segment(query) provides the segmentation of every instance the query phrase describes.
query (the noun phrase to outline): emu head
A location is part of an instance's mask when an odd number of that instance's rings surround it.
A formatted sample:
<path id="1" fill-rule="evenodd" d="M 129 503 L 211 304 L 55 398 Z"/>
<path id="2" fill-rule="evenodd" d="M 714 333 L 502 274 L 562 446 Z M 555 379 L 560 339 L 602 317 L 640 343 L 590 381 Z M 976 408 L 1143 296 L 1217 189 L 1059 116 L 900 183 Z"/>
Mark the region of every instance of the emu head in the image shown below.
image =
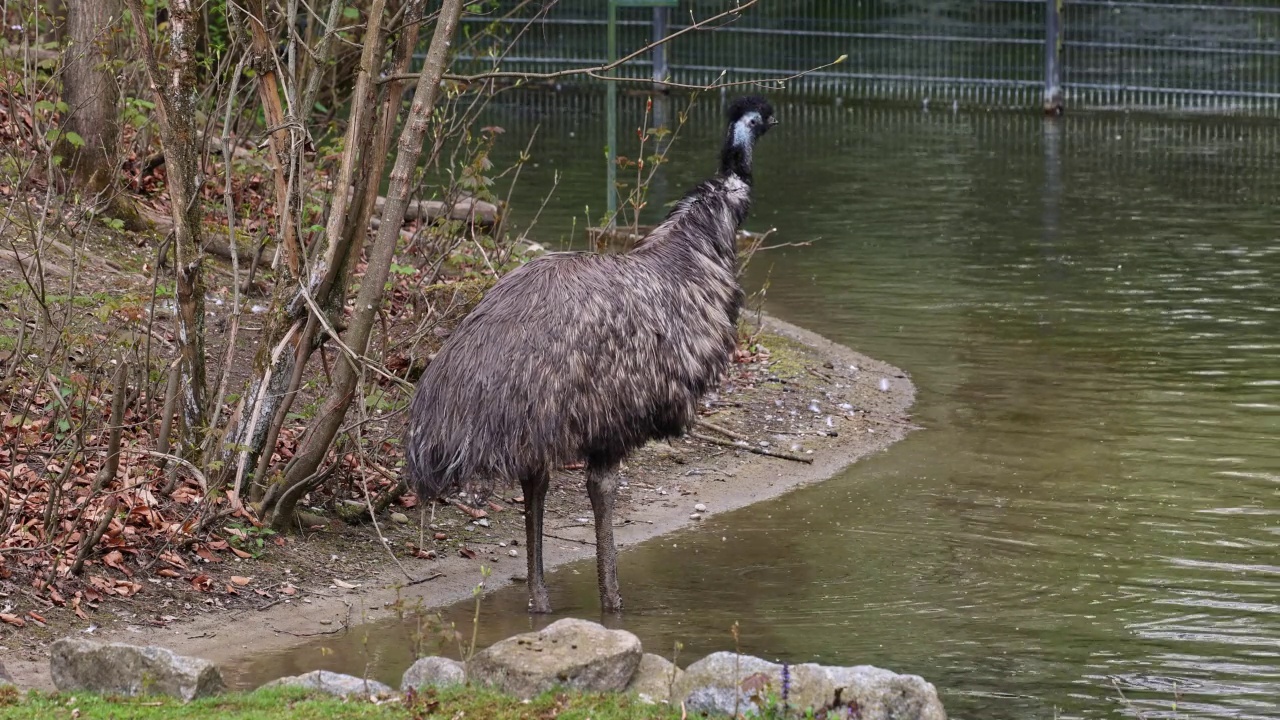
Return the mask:
<path id="1" fill-rule="evenodd" d="M 728 124 L 721 161 L 721 173 L 725 175 L 734 174 L 751 183 L 753 149 L 757 139 L 778 123 L 772 105 L 761 96 L 745 96 L 733 101 L 728 110 Z"/>

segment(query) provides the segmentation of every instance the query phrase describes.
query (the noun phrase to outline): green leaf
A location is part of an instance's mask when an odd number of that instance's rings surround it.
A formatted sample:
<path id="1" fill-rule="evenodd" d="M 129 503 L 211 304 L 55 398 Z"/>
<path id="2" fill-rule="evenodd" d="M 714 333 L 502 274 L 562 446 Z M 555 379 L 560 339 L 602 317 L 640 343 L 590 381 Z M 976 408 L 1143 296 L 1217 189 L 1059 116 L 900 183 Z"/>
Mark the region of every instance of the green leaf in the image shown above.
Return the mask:
<path id="1" fill-rule="evenodd" d="M 359 19 L 359 11 L 354 7 L 346 7 L 343 11 L 343 16 L 348 19 Z"/>
<path id="2" fill-rule="evenodd" d="M 38 111 L 52 111 L 56 108 L 53 102 L 46 100 L 39 100 L 34 104 L 34 108 Z"/>
<path id="3" fill-rule="evenodd" d="M 77 133 L 73 131 L 68 131 L 65 135 L 66 140 L 74 147 L 77 148 L 83 147 L 85 143 L 84 139 Z"/>

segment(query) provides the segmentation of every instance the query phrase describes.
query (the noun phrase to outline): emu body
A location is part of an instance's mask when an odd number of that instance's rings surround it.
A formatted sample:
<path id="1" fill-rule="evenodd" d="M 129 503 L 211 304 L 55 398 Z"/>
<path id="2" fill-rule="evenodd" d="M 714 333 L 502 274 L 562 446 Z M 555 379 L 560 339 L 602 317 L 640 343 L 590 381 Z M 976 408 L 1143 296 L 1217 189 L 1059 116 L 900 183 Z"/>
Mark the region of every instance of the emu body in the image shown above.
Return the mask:
<path id="1" fill-rule="evenodd" d="M 487 495 L 497 483 L 518 482 L 524 491 L 530 610 L 550 612 L 542 564 L 542 516 L 551 472 L 564 465 L 584 460 L 595 521 L 598 575 L 603 610 L 620 611 L 612 521 L 617 465 L 631 452 L 651 440 L 679 436 L 694 419 L 698 400 L 719 381 L 733 354 L 742 291 L 738 284 L 735 234 L 750 207 L 751 151 L 755 140 L 773 124 L 771 107 L 760 98 L 743 98 L 731 106 L 720 172 L 687 194 L 637 248 L 627 254 L 555 253 L 543 256 L 504 276 L 457 328 L 421 376 L 411 406 L 406 451 L 410 484 L 422 497 L 433 498 L 464 490 Z"/>

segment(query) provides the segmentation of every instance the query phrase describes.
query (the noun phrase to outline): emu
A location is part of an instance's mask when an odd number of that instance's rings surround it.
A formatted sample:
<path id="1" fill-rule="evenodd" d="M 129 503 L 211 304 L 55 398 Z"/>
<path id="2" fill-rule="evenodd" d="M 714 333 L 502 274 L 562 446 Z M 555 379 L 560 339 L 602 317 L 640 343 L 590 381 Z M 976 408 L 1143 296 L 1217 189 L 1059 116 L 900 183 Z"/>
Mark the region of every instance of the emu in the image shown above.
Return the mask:
<path id="1" fill-rule="evenodd" d="M 543 614 L 551 611 L 543 574 L 542 545 L 544 505 L 552 470 L 583 460 L 595 524 L 598 580 L 602 611 L 621 611 L 612 520 L 619 464 L 631 452 L 651 440 L 679 437 L 694 420 L 697 402 L 725 373 L 735 348 L 738 314 L 744 295 L 737 281 L 736 230 L 749 212 L 753 149 L 758 138 L 777 122 L 767 100 L 753 96 L 737 99 L 730 107 L 718 173 L 683 196 L 666 218 L 629 253 L 613 255 L 577 252 L 550 253 L 501 277 L 446 341 L 419 380 L 409 410 L 406 450 L 409 485 L 425 500 L 463 491 L 487 495 L 498 482 L 519 482 L 524 494 L 529 611 Z"/>

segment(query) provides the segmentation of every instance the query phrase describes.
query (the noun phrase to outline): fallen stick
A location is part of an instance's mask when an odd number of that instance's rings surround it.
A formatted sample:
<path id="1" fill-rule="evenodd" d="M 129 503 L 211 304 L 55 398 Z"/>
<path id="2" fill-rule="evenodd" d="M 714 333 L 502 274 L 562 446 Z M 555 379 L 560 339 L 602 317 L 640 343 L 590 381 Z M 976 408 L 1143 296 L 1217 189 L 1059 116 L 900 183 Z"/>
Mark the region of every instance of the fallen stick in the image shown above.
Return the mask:
<path id="1" fill-rule="evenodd" d="M 410 587 L 430 581 L 446 576 L 444 573 L 437 572 L 425 577 L 406 583 L 403 587 Z"/>
<path id="2" fill-rule="evenodd" d="M 812 464 L 814 459 L 783 452 L 770 450 L 750 445 L 743 441 L 734 442 L 694 432 L 688 432 L 689 437 L 713 444 L 736 449 L 745 450 L 756 454 L 808 464 Z"/>
<path id="3" fill-rule="evenodd" d="M 704 428 L 709 429 L 736 440 L 749 441 L 746 436 L 724 427 L 699 418 L 695 424 Z"/>

